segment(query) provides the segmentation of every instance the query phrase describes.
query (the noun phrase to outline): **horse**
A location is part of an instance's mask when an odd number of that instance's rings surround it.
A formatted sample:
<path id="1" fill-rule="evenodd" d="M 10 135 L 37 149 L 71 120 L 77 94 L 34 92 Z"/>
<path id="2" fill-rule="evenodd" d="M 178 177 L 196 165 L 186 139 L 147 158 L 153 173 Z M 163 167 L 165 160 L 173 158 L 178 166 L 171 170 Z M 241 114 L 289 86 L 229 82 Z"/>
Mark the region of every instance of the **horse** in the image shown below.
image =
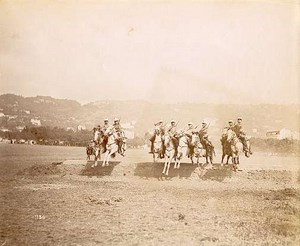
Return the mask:
<path id="1" fill-rule="evenodd" d="M 93 143 L 94 141 L 93 151 L 93 155 L 95 155 L 94 164 L 91 166 L 93 167 L 97 166 L 97 161 L 101 159 L 101 147 L 103 139 L 103 132 L 101 130 L 97 129 L 94 132 L 94 138 Z"/>
<path id="2" fill-rule="evenodd" d="M 226 155 L 227 157 L 226 165 L 228 165 L 229 158 L 232 157 L 231 148 L 230 144 L 231 143 L 227 142 L 227 133 L 228 129 L 226 127 L 223 131 L 221 138 L 222 152 L 221 164 L 223 164 L 223 162 Z"/>
<path id="3" fill-rule="evenodd" d="M 153 149 L 153 162 L 157 162 L 156 161 L 159 157 L 161 160 L 163 153 L 163 139 L 161 135 L 160 130 L 157 128 L 156 127 L 154 134 L 155 132 L 155 138 L 153 144 L 154 148 Z"/>
<path id="4" fill-rule="evenodd" d="M 245 138 L 244 142 L 245 141 L 246 148 L 245 153 L 245 155 L 248 159 L 252 153 L 251 149 L 250 136 L 246 136 L 243 138 Z"/>
<path id="5" fill-rule="evenodd" d="M 93 147 L 94 143 L 94 142 L 92 139 L 91 142 L 93 144 L 88 144 L 88 146 L 86 148 L 87 160 L 90 160 L 90 156 L 93 155 L 95 155 L 94 145 Z M 95 157 L 96 159 L 96 156 Z"/>
<path id="6" fill-rule="evenodd" d="M 205 156 L 206 160 L 206 165 L 207 163 L 208 165 L 210 160 L 210 164 L 214 164 L 213 163 L 213 156 L 215 156 L 215 152 L 214 147 L 209 140 L 205 139 L 201 141 L 203 142 L 201 143 L 204 149 L 204 153 L 206 153 L 202 156 Z M 208 160 L 209 158 L 209 161 Z"/>
<path id="7" fill-rule="evenodd" d="M 126 150 L 126 138 L 123 136 L 121 136 L 121 133 L 113 130 L 109 130 L 107 133 L 107 137 L 108 136 L 106 149 L 104 160 L 102 164 L 103 167 L 109 165 L 109 161 L 111 157 L 114 158 L 116 154 L 116 153 L 120 153 L 123 157 Z M 120 149 L 119 147 L 120 144 Z"/>
<path id="8" fill-rule="evenodd" d="M 227 136 L 226 140 L 227 144 L 228 154 L 229 152 L 231 153 L 227 156 L 231 156 L 232 158 L 234 172 L 238 170 L 239 162 L 239 156 L 243 151 L 243 145 L 239 139 L 236 134 L 233 130 L 229 129 L 227 132 Z M 227 163 L 225 164 L 228 164 L 228 160 L 227 158 Z"/>
<path id="9" fill-rule="evenodd" d="M 180 167 L 181 162 L 182 158 L 188 154 L 189 143 L 188 142 L 188 138 L 182 131 L 178 134 L 179 142 L 177 149 L 176 161 L 175 162 L 174 169 L 179 169 Z"/>
<path id="10" fill-rule="evenodd" d="M 194 164 L 193 157 L 196 157 L 197 163 L 198 166 L 199 164 L 199 159 L 204 156 L 203 152 L 204 150 L 202 145 L 200 141 L 200 138 L 198 133 L 194 132 L 192 135 L 191 146 L 192 146 L 192 150 L 190 154 L 192 156 L 190 156 L 192 163 L 193 164 Z"/>
<path id="11" fill-rule="evenodd" d="M 177 163 L 176 156 L 176 146 L 175 146 L 173 141 L 170 135 L 168 134 L 166 135 L 165 136 L 164 142 L 165 150 L 165 159 L 164 168 L 162 172 L 163 175 L 164 173 L 167 177 L 169 173 L 170 164 L 174 158 L 175 163 L 174 164 L 174 170 L 176 167 L 176 161 Z"/>

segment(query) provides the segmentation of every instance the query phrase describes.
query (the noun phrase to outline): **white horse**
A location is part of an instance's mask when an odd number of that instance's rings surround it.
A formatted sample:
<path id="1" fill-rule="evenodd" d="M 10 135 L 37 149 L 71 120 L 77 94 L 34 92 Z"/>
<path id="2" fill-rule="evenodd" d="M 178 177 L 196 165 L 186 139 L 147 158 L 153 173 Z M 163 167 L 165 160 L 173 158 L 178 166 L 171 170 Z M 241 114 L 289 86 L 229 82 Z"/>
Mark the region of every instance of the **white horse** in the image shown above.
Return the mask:
<path id="1" fill-rule="evenodd" d="M 155 138 L 153 144 L 154 148 L 153 149 L 153 162 L 156 162 L 157 160 L 157 159 L 161 158 L 162 153 L 163 149 L 162 150 L 163 146 L 163 140 L 159 129 L 157 127 L 155 130 Z"/>
<path id="2" fill-rule="evenodd" d="M 120 136 L 120 133 L 112 130 L 109 130 L 107 133 L 108 137 L 105 155 L 104 160 L 102 164 L 102 166 L 108 166 L 109 164 L 110 159 L 115 157 L 116 153 L 120 152 L 119 153 L 124 156 L 124 154 L 126 150 L 126 140 L 124 136 Z M 119 150 L 119 141 L 121 141 L 121 147 Z"/>
<path id="3" fill-rule="evenodd" d="M 95 155 L 94 164 L 91 166 L 93 167 L 97 166 L 97 161 L 101 159 L 101 146 L 103 138 L 103 134 L 100 130 L 96 129 L 94 132 L 94 139 L 93 154 Z"/>
<path id="4" fill-rule="evenodd" d="M 187 155 L 188 149 L 188 140 L 186 135 L 181 131 L 178 136 L 179 136 L 179 142 L 177 150 L 176 163 L 175 161 L 174 169 L 179 169 L 180 167 L 181 161 L 183 157 Z"/>
<path id="5" fill-rule="evenodd" d="M 192 151 L 191 155 L 190 159 L 191 157 L 192 164 L 194 164 L 194 162 L 193 158 L 196 157 L 197 163 L 197 165 L 199 165 L 199 161 L 200 157 L 204 157 L 206 155 L 205 150 L 202 145 L 200 141 L 200 139 L 199 134 L 195 132 L 192 135 L 191 145 L 193 149 L 190 151 Z"/>
<path id="6" fill-rule="evenodd" d="M 164 142 L 165 148 L 165 161 L 164 168 L 162 172 L 163 175 L 164 173 L 167 177 L 169 173 L 170 164 L 174 158 L 175 163 L 174 164 L 174 170 L 176 167 L 176 162 L 177 162 L 175 154 L 176 152 L 176 148 L 172 140 L 170 135 L 168 134 L 166 135 L 165 136 Z"/>
<path id="7" fill-rule="evenodd" d="M 233 166 L 234 171 L 238 170 L 239 164 L 239 156 L 242 152 L 243 154 L 243 145 L 239 139 L 236 134 L 233 130 L 229 129 L 227 132 L 227 138 L 226 140 L 228 144 L 229 147 L 230 145 L 230 153 L 232 158 Z"/>

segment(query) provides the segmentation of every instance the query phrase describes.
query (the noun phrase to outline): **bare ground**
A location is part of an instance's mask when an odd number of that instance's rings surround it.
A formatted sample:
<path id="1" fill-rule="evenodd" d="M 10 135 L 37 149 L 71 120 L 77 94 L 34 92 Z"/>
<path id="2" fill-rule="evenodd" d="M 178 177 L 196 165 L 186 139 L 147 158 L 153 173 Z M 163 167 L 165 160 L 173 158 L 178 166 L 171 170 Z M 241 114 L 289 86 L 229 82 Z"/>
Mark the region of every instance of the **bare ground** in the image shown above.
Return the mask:
<path id="1" fill-rule="evenodd" d="M 98 167 L 91 170 L 89 165 L 85 167 L 82 161 L 77 163 L 68 162 L 43 165 L 37 164 L 8 175 L 2 175 L 0 180 L 1 198 L 1 245 L 8 245 L 183 245 L 300 245 L 300 179 L 298 170 L 245 170 L 241 172 L 232 172 L 230 168 L 217 166 L 205 168 L 184 164 L 179 171 L 171 169 L 169 178 L 161 176 L 162 163 L 142 162 L 143 157 L 133 155 L 122 161 L 116 160 L 107 168 Z"/>

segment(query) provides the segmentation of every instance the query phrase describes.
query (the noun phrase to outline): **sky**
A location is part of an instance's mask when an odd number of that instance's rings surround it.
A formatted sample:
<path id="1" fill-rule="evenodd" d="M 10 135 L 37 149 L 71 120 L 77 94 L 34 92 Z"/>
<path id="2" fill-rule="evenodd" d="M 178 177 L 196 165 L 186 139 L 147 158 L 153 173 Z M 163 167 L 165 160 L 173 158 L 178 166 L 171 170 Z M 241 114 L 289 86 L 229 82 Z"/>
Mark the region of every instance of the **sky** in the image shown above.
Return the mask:
<path id="1" fill-rule="evenodd" d="M 294 0 L 236 1 L 95 1 L 90 0 L 84 1 L 16 1 L 1 0 L 0 8 L 0 94 L 9 93 L 26 96 L 42 95 L 76 100 L 85 103 L 101 100 L 132 100 L 141 99 L 149 101 L 167 103 L 187 102 L 196 103 L 238 104 L 253 104 L 268 103 L 283 104 L 300 103 L 299 20 L 299 2 Z"/>

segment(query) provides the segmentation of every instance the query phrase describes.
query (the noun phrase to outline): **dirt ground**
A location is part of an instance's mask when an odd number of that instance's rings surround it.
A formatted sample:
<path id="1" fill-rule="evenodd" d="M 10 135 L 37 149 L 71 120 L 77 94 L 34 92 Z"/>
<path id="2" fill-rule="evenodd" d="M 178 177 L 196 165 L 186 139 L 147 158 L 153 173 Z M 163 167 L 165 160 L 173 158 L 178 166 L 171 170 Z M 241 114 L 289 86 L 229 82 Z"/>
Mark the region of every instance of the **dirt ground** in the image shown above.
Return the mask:
<path id="1" fill-rule="evenodd" d="M 36 164 L 18 169 L 0 176 L 1 201 L 0 244 L 5 245 L 173 245 L 300 245 L 300 178 L 298 169 L 294 169 L 298 162 L 291 164 L 293 168 L 259 168 L 255 158 L 248 160 L 241 172 L 233 172 L 230 167 L 223 167 L 217 164 L 213 166 L 201 167 L 184 163 L 178 172 L 171 167 L 169 177 L 162 176 L 163 163 L 152 163 L 150 157 L 142 151 L 129 150 L 126 158 L 117 157 L 109 167 L 100 167 L 92 168 L 83 160 L 62 162 L 58 160 L 52 164 Z M 288 167 L 290 163 L 283 163 Z"/>

